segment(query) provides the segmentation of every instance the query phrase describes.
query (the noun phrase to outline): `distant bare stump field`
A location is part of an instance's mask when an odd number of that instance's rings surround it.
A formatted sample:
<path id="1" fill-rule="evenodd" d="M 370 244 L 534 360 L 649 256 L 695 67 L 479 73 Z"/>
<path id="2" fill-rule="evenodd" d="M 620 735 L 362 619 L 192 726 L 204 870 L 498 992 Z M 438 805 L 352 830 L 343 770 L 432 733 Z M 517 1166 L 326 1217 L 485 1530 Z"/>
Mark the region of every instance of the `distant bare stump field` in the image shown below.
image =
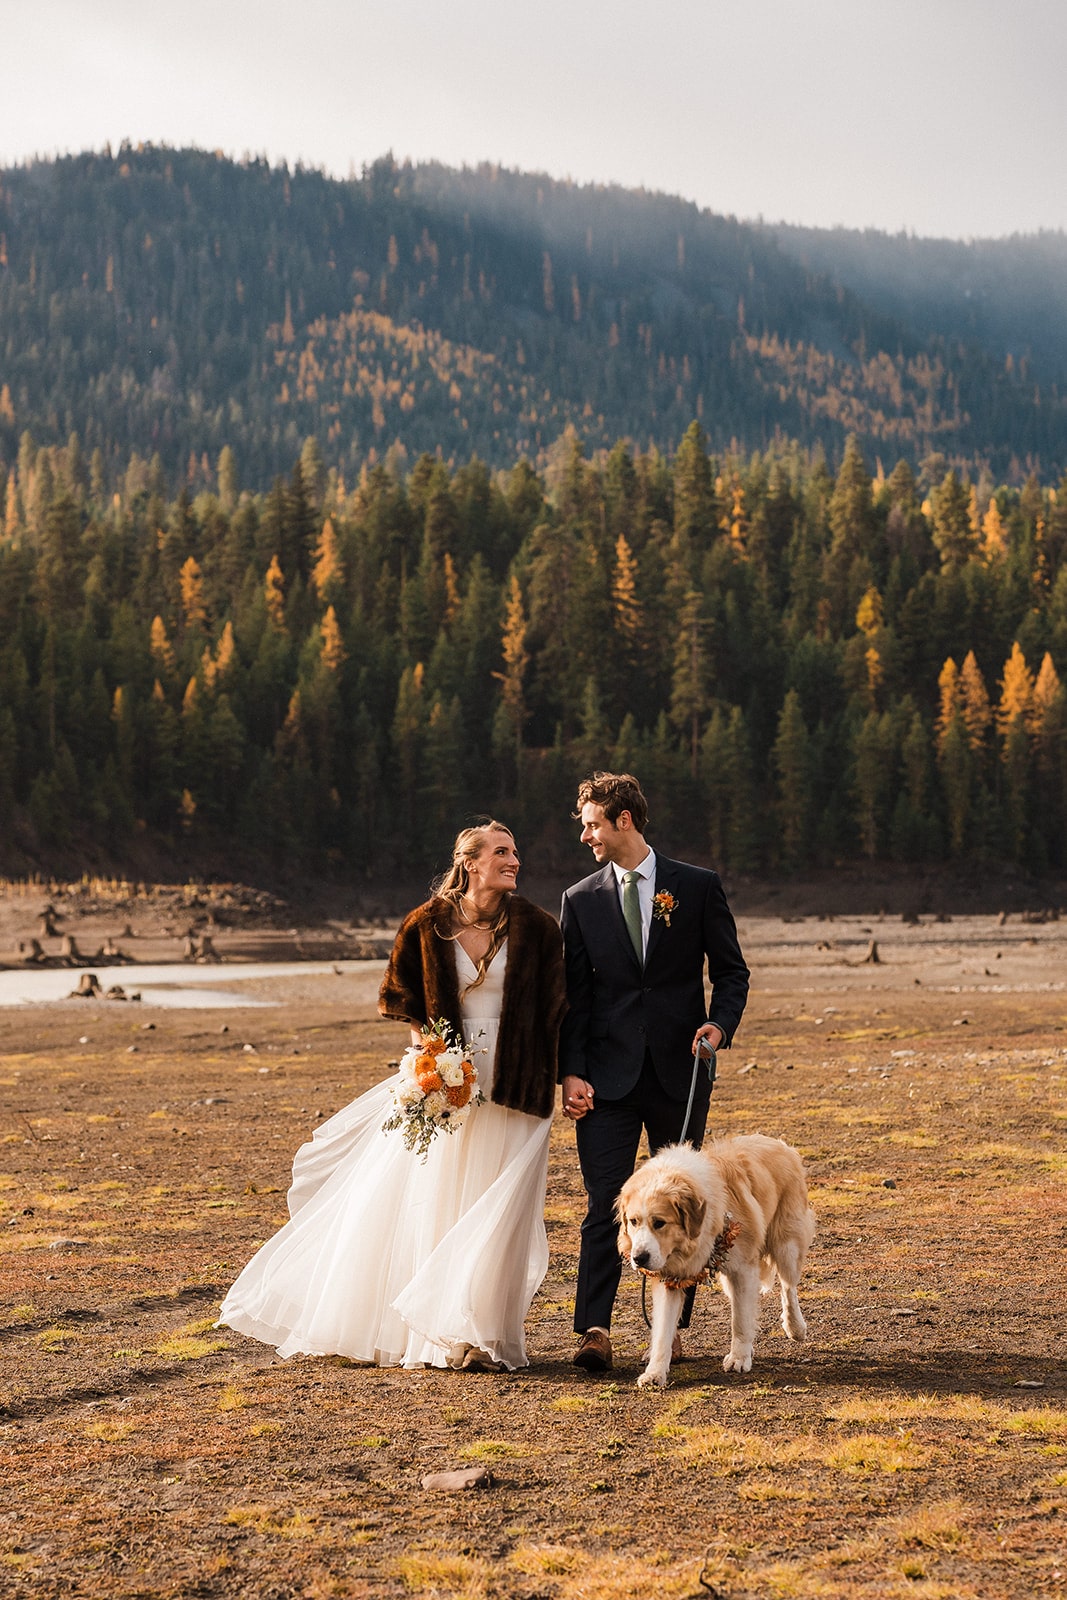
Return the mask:
<path id="1" fill-rule="evenodd" d="M 703 1289 L 686 1353 L 664 1393 L 635 1386 L 646 1341 L 638 1283 L 626 1274 L 615 1328 L 616 1370 L 600 1378 L 573 1369 L 571 1319 L 582 1197 L 569 1124 L 554 1127 L 547 1213 L 552 1265 L 528 1324 L 532 1365 L 516 1375 L 370 1369 L 332 1357 L 289 1360 L 214 1324 L 221 1295 L 254 1248 L 283 1221 L 291 1155 L 317 1122 L 382 1076 L 404 1033 L 374 1016 L 380 961 L 252 989 L 275 1004 L 202 1012 L 82 1000 L 0 1010 L 0 1259 L 4 1494 L 0 1514 L 0 1592 L 14 1600 L 439 1596 L 455 1600 L 628 1600 L 634 1596 L 898 1600 L 1024 1600 L 1067 1593 L 1067 1336 L 1062 1282 L 1067 1226 L 1067 923 L 1010 917 L 740 919 L 754 993 L 734 1049 L 721 1057 L 711 1131 L 779 1134 L 803 1152 L 819 1227 L 799 1294 L 810 1332 L 804 1345 L 785 1341 L 768 1300 L 751 1374 L 724 1375 L 728 1319 L 722 1295 Z M 106 906 L 96 936 L 125 926 Z M 358 1295 L 363 1262 L 345 1264 Z"/>

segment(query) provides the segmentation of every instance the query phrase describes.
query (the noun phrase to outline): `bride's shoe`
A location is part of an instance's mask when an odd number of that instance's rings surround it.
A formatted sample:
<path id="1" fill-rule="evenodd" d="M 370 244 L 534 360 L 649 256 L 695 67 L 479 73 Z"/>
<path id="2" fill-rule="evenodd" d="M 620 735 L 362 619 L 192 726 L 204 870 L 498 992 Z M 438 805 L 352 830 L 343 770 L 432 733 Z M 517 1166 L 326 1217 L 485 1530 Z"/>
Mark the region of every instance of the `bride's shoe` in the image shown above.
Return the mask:
<path id="1" fill-rule="evenodd" d="M 505 1364 L 495 1360 L 485 1351 L 476 1347 L 470 1347 L 463 1359 L 461 1364 L 463 1370 L 478 1372 L 502 1372 L 507 1370 Z"/>

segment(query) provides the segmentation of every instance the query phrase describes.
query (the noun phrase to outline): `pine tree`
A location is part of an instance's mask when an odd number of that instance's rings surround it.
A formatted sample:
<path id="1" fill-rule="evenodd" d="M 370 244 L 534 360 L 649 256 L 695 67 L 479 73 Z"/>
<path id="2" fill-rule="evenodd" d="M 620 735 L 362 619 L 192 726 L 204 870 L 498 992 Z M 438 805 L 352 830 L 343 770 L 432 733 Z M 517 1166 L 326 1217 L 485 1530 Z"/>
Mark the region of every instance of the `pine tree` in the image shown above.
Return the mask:
<path id="1" fill-rule="evenodd" d="M 938 761 L 948 821 L 950 845 L 953 855 L 960 856 L 964 850 L 971 810 L 971 775 L 972 765 L 966 730 L 961 714 L 957 709 L 940 739 Z"/>
<path id="2" fill-rule="evenodd" d="M 524 682 L 529 660 L 526 644 L 527 626 L 520 583 L 514 572 L 510 578 L 501 646 L 504 670 L 492 675 L 500 682 L 499 727 L 494 738 L 496 753 L 517 786 L 521 773 L 523 730 L 527 715 L 525 701 Z"/>
<path id="3" fill-rule="evenodd" d="M 678 621 L 671 692 L 670 720 L 686 737 L 689 749 L 691 775 L 695 779 L 698 769 L 701 723 L 708 704 L 707 679 L 707 654 L 703 636 L 707 626 L 703 613 L 702 595 L 691 590 L 686 596 Z"/>
<path id="4" fill-rule="evenodd" d="M 746 720 L 740 705 L 731 709 L 728 731 L 728 769 L 730 788 L 730 806 L 726 845 L 726 860 L 731 867 L 739 871 L 752 871 L 759 865 L 759 803 L 750 738 Z"/>
<path id="5" fill-rule="evenodd" d="M 862 851 L 867 858 L 873 860 L 878 854 L 893 788 L 894 772 L 893 767 L 894 747 L 892 721 L 888 714 L 881 716 L 873 709 L 857 727 L 853 740 L 853 784 L 856 801 L 856 818 Z"/>
<path id="6" fill-rule="evenodd" d="M 722 705 L 717 705 L 701 739 L 701 759 L 700 772 L 707 813 L 708 839 L 712 862 L 722 866 L 728 862 L 727 844 L 733 799 L 731 765 L 731 747 L 728 721 Z"/>
<path id="7" fill-rule="evenodd" d="M 682 549 L 697 559 L 716 535 L 716 508 L 711 464 L 707 454 L 705 434 L 699 423 L 694 420 L 688 427 L 674 459 L 673 485 L 674 491 L 674 531 Z"/>
<path id="8" fill-rule="evenodd" d="M 844 455 L 830 498 L 827 512 L 831 541 L 826 561 L 826 595 L 832 624 L 839 633 L 855 610 L 857 585 L 862 584 L 859 593 L 868 587 L 873 551 L 874 523 L 870 475 L 855 437 L 851 435 L 846 443 Z"/>
<path id="9" fill-rule="evenodd" d="M 780 827 L 780 848 L 783 864 L 791 869 L 799 866 L 804 856 L 808 840 L 812 791 L 810 739 L 803 717 L 799 695 L 794 688 L 786 693 L 778 721 L 778 728 L 772 751 L 772 762 L 777 784 L 777 811 Z"/>
<path id="10" fill-rule="evenodd" d="M 969 495 L 968 488 L 951 469 L 931 495 L 932 531 L 933 541 L 939 553 L 943 570 L 958 570 L 975 555 L 977 548 L 977 536 L 971 525 Z"/>
<path id="11" fill-rule="evenodd" d="M 417 798 L 420 785 L 420 771 L 427 716 L 423 690 L 425 673 L 422 663 L 405 669 L 400 679 L 391 731 L 391 739 L 396 778 L 397 812 L 409 838 L 416 837 Z"/>

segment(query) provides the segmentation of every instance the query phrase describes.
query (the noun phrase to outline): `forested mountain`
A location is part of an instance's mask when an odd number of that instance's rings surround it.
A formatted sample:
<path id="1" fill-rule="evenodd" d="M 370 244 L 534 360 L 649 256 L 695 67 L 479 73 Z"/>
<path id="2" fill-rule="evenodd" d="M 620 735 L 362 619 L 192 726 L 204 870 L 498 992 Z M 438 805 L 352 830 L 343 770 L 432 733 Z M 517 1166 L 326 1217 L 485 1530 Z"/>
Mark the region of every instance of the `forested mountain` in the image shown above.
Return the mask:
<path id="1" fill-rule="evenodd" d="M 951 248 L 907 277 L 889 245 L 879 245 L 877 270 L 858 271 L 855 250 L 718 216 L 666 196 L 558 182 L 488 167 L 462 171 L 381 161 L 352 181 L 193 151 L 128 148 L 34 163 L 0 172 L 0 464 L 11 466 L 25 432 L 39 445 L 63 445 L 75 431 L 101 482 L 113 485 L 134 452 L 204 489 L 221 448 L 231 446 L 246 482 L 262 485 L 288 468 L 309 435 L 349 477 L 399 445 L 409 466 L 423 450 L 504 467 L 523 454 L 538 466 L 568 424 L 593 452 L 622 437 L 672 453 L 695 417 L 716 448 L 764 449 L 782 435 L 839 459 L 849 433 L 873 459 L 921 461 L 930 451 L 1019 483 L 1033 464 L 1049 482 L 1067 465 L 1067 338 L 1063 337 L 1062 238 L 1012 241 L 981 256 L 980 315 L 959 315 Z"/>
<path id="2" fill-rule="evenodd" d="M 963 241 L 885 234 L 873 230 L 811 229 L 778 225 L 771 231 L 785 250 L 814 272 L 827 274 L 869 303 L 878 305 L 890 316 L 906 318 L 920 335 L 977 344 L 1002 356 L 1040 382 L 1067 392 L 1067 233 L 1050 231 L 1027 237 Z"/>
<path id="3" fill-rule="evenodd" d="M 1017 863 L 1034 870 L 1067 868 L 1067 476 L 1054 488 L 1032 477 L 1019 489 L 966 479 L 931 456 L 920 478 L 902 461 L 885 477 L 849 442 L 836 474 L 793 444 L 747 455 L 713 455 L 693 422 L 672 458 L 620 444 L 592 461 L 572 433 L 554 450 L 547 483 L 523 459 L 495 475 L 476 460 L 454 469 L 426 454 L 405 471 L 379 461 L 348 488 L 309 438 L 289 473 L 266 492 L 240 491 L 229 449 L 211 467 L 216 490 L 169 489 L 158 466 L 131 459 L 114 494 L 95 484 L 79 446 L 23 446 L 8 479 L 0 554 L 0 870 L 136 857 L 140 841 L 184 864 L 244 858 L 384 882 L 438 864 L 454 829 L 476 809 L 494 811 L 516 826 L 535 871 L 566 870 L 576 777 L 598 765 L 637 770 L 648 788 L 657 842 L 733 871 L 784 871 L 848 859 Z"/>
<path id="4" fill-rule="evenodd" d="M 1062 306 L 1050 289 L 1063 241 L 1018 241 L 969 256 L 940 245 L 900 266 L 900 241 L 782 236 L 669 199 L 510 174 L 379 163 L 353 182 L 187 151 L 123 149 L 5 171 L 0 189 L 0 871 L 136 857 L 140 841 L 186 862 L 248 858 L 385 879 L 439 862 L 443 842 L 474 807 L 505 815 L 546 872 L 567 859 L 575 777 L 597 764 L 634 768 L 649 787 L 657 841 L 735 871 L 781 871 L 847 859 L 1067 864 L 1067 465 Z M 982 266 L 980 317 L 952 299 L 958 262 Z M 1015 261 L 1019 296 L 989 271 Z"/>

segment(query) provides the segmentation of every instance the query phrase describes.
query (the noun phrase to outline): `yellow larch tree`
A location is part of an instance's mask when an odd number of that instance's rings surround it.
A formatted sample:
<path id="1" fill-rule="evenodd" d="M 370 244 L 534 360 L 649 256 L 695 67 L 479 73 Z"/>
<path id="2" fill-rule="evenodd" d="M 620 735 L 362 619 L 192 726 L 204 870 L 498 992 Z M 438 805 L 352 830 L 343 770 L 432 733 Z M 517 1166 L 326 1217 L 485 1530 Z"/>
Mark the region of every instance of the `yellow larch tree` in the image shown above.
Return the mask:
<path id="1" fill-rule="evenodd" d="M 190 628 L 203 627 L 208 619 L 203 596 L 203 583 L 201 569 L 194 557 L 189 556 L 182 566 L 179 576 L 182 610 L 186 626 Z"/>
<path id="2" fill-rule="evenodd" d="M 327 517 L 316 545 L 315 562 L 312 572 L 312 581 L 319 596 L 325 600 L 336 599 L 336 591 L 343 585 L 344 573 L 338 542 L 332 520 Z"/>
<path id="3" fill-rule="evenodd" d="M 641 618 L 641 608 L 637 593 L 637 563 L 630 546 L 624 535 L 620 533 L 615 544 L 615 564 L 612 579 L 612 602 L 617 630 L 628 644 L 633 644 L 640 630 Z"/>
<path id="4" fill-rule="evenodd" d="M 1030 714 L 1034 690 L 1034 680 L 1019 644 L 1015 640 L 1010 656 L 1005 663 L 1001 687 L 1001 696 L 996 709 L 996 725 L 1002 740 L 1007 741 L 1014 723 L 1019 719 L 1027 721 Z"/>
<path id="5" fill-rule="evenodd" d="M 449 625 L 458 614 L 461 606 L 461 599 L 459 590 L 458 577 L 454 561 L 450 553 L 446 552 L 443 559 L 443 565 L 445 596 L 444 622 Z"/>
<path id="6" fill-rule="evenodd" d="M 347 657 L 340 628 L 334 607 L 330 604 L 321 622 L 322 648 L 322 659 L 327 668 L 334 674 L 339 673 Z"/>
<path id="7" fill-rule="evenodd" d="M 991 499 L 981 525 L 982 545 L 982 552 L 987 562 L 997 560 L 1005 554 L 1007 543 L 1007 533 L 996 500 Z"/>
<path id="8" fill-rule="evenodd" d="M 217 670 L 215 662 L 210 646 L 206 646 L 202 652 L 200 665 L 201 677 L 205 687 L 212 694 L 216 686 Z"/>
<path id="9" fill-rule="evenodd" d="M 286 632 L 284 580 L 278 557 L 275 553 L 272 557 L 265 576 L 264 585 L 265 604 L 271 624 L 280 633 Z"/>
<path id="10" fill-rule="evenodd" d="M 505 670 L 495 675 L 501 683 L 501 704 L 517 750 L 521 743 L 522 728 L 526 717 L 523 685 L 529 657 L 526 647 L 527 623 L 520 583 L 514 572 L 510 580 L 501 647 Z"/>
<path id="11" fill-rule="evenodd" d="M 1048 726 L 1053 709 L 1062 691 L 1061 681 L 1050 654 L 1046 650 L 1032 690 L 1028 718 L 1030 730 L 1039 739 Z"/>
<path id="12" fill-rule="evenodd" d="M 150 631 L 150 651 L 154 660 L 168 672 L 172 671 L 174 666 L 174 657 L 173 650 L 168 637 L 165 625 L 161 617 L 157 614 L 153 619 Z"/>
<path id="13" fill-rule="evenodd" d="M 7 480 L 4 530 L 6 539 L 12 540 L 17 537 L 21 527 L 21 515 L 15 468 L 13 466 L 9 471 Z"/>
<path id="14" fill-rule="evenodd" d="M 738 551 L 744 551 L 746 540 L 746 518 L 743 487 L 739 481 L 735 481 L 733 488 L 731 515 L 729 529 L 730 541 Z"/>
<path id="15" fill-rule="evenodd" d="M 954 659 L 950 656 L 945 662 L 938 677 L 939 701 L 939 711 L 935 726 L 937 737 L 937 745 L 939 753 L 943 749 L 946 739 L 959 711 L 960 699 L 959 672 Z"/>
<path id="16" fill-rule="evenodd" d="M 225 677 L 232 666 L 236 656 L 236 645 L 232 622 L 228 619 L 225 624 L 216 649 L 214 663 L 217 675 L 221 678 Z"/>
<path id="17" fill-rule="evenodd" d="M 959 677 L 959 705 L 971 751 L 977 751 L 983 747 L 993 718 L 988 692 L 973 650 L 969 650 L 964 660 Z"/>
<path id="18" fill-rule="evenodd" d="M 872 586 L 867 589 L 858 606 L 855 620 L 858 629 L 870 638 L 883 627 L 884 618 L 882 597 L 876 587 Z"/>

